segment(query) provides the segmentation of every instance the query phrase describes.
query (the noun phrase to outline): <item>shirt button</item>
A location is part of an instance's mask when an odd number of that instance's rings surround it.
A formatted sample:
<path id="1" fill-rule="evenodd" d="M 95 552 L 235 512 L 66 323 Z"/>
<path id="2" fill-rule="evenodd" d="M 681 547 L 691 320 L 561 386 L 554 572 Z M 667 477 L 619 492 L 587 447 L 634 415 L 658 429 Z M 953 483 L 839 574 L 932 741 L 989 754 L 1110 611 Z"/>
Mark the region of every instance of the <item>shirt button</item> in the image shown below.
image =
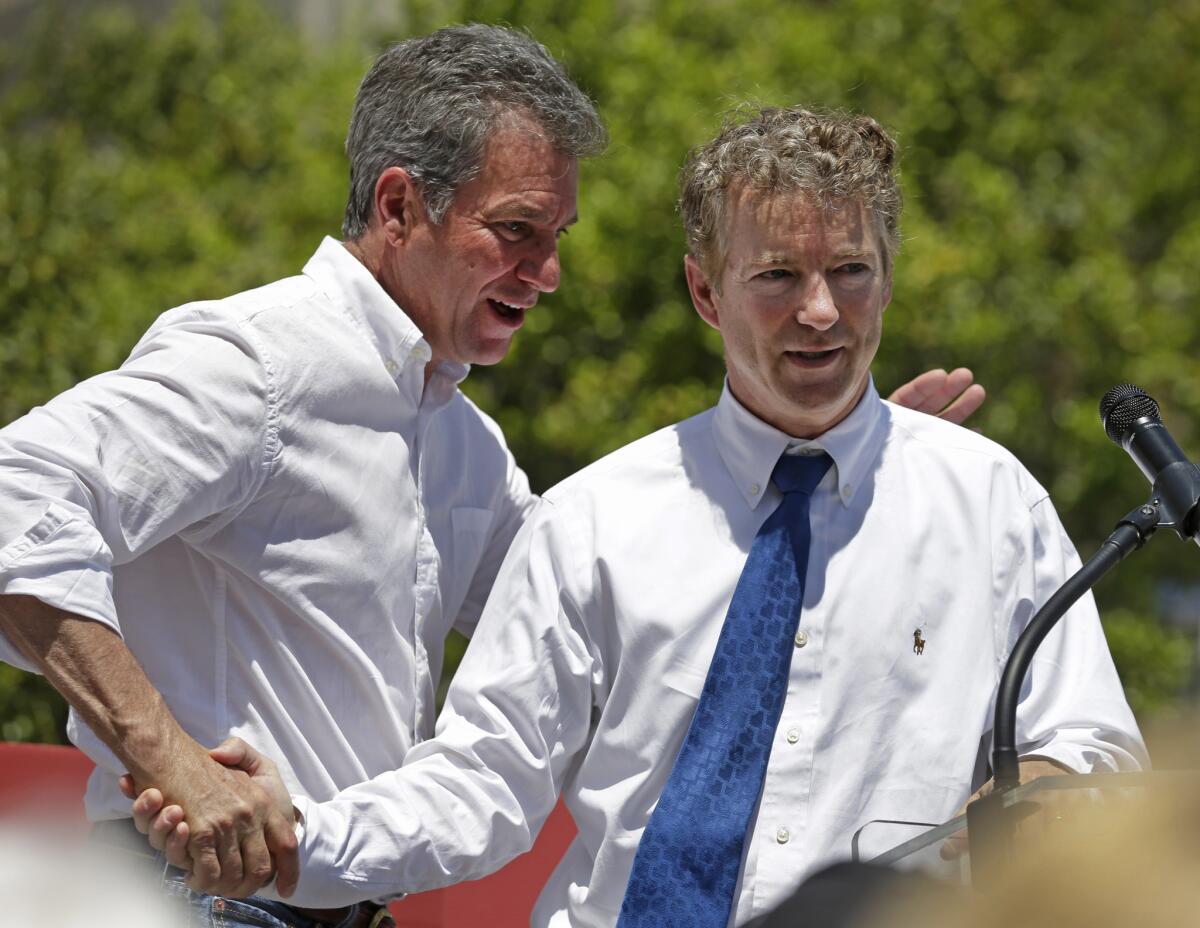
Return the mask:
<path id="1" fill-rule="evenodd" d="M 397 363 L 393 360 L 390 359 L 385 362 L 385 367 L 389 374 L 395 375 L 398 371 L 398 367 Z"/>
<path id="2" fill-rule="evenodd" d="M 780 827 L 777 831 L 775 837 L 777 842 L 781 845 L 787 844 L 790 840 L 790 833 L 788 829 Z"/>
<path id="3" fill-rule="evenodd" d="M 790 729 L 786 735 L 786 739 L 789 744 L 795 744 L 799 741 L 800 735 L 797 729 Z"/>
<path id="4" fill-rule="evenodd" d="M 753 484 L 749 487 L 749 491 L 751 495 L 758 495 L 761 491 L 761 486 L 757 484 Z"/>
<path id="5" fill-rule="evenodd" d="M 842 496 L 847 499 L 851 496 L 852 490 L 851 486 L 848 484 L 842 486 L 841 491 Z"/>
<path id="6" fill-rule="evenodd" d="M 801 630 L 796 633 L 794 641 L 797 648 L 804 648 L 808 642 L 809 637 L 805 631 Z"/>

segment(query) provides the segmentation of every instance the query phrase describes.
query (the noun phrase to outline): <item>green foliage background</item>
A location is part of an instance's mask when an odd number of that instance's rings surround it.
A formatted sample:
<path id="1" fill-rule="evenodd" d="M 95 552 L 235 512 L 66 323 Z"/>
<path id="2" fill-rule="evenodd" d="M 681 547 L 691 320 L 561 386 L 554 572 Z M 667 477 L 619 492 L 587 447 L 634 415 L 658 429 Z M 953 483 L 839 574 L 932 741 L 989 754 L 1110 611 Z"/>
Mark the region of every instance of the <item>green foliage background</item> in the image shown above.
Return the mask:
<path id="1" fill-rule="evenodd" d="M 674 210 L 675 173 L 689 146 L 712 135 L 722 111 L 738 100 L 844 106 L 871 113 L 895 131 L 904 147 L 905 240 L 875 379 L 885 391 L 926 367 L 968 365 L 989 388 L 990 399 L 974 425 L 1014 450 L 1050 490 L 1082 552 L 1089 553 L 1119 517 L 1147 496 L 1145 481 L 1097 426 L 1096 401 L 1111 384 L 1132 379 L 1157 398 L 1182 446 L 1200 455 L 1200 316 L 1200 171 L 1193 150 L 1200 128 L 1200 0 L 1004 0 L 622 0 L 420 0 L 408 5 L 406 35 L 469 19 L 524 26 L 550 48 L 597 100 L 613 134 L 611 151 L 583 168 L 580 222 L 563 245 L 564 287 L 532 313 L 507 362 L 472 374 L 467 390 L 497 417 L 538 489 L 640 434 L 702 409 L 716 398 L 722 371 L 719 341 L 691 311 L 681 273 L 682 237 Z M 227 3 L 214 18 L 187 6 L 153 26 L 117 6 L 97 8 L 67 26 L 49 10 L 42 26 L 0 45 L 0 422 L 6 422 L 84 377 L 116 365 L 158 312 L 191 299 L 221 296 L 296 272 L 323 235 L 338 233 L 348 177 L 341 144 L 358 80 L 382 45 L 405 35 L 371 35 L 363 42 L 314 45 L 252 3 Z M 1132 701 L 1141 714 L 1169 708 L 1188 682 L 1192 640 L 1159 622 L 1158 590 L 1165 579 L 1186 583 L 1196 563 L 1192 547 L 1166 536 L 1098 590 L 1112 646 Z M 61 710 L 39 679 L 0 666 L 0 739 L 60 740 Z"/>

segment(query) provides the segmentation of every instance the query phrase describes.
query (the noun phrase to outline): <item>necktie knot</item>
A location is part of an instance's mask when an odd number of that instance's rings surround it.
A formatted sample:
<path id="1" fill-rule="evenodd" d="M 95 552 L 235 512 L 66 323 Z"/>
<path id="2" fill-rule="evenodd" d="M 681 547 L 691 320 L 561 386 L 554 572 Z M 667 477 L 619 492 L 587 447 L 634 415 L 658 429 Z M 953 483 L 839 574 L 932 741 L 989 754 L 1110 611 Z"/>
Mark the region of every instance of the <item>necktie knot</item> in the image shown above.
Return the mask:
<path id="1" fill-rule="evenodd" d="M 784 454 L 777 463 L 772 474 L 772 479 L 779 490 L 786 495 L 795 492 L 811 495 L 833 461 L 827 453 L 816 455 L 792 455 Z"/>

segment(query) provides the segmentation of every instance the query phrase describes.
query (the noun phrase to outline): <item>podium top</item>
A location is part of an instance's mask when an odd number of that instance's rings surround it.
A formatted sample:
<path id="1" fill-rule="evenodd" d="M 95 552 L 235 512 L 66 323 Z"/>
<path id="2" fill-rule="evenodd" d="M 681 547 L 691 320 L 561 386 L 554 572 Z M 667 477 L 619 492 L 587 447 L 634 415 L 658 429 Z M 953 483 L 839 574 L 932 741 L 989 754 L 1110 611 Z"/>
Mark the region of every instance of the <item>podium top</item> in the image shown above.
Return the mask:
<path id="1" fill-rule="evenodd" d="M 1007 808 L 1024 802 L 1030 806 L 1027 815 L 1034 818 L 1042 809 L 1053 809 L 1062 794 L 1071 794 L 1073 799 L 1084 798 L 1088 804 L 1131 801 L 1148 792 L 1157 793 L 1175 788 L 1200 789 L 1200 770 L 1162 770 L 1147 772 L 1066 774 L 1041 777 L 1008 791 L 1001 804 Z M 942 881 L 969 883 L 967 860 L 942 861 L 939 853 L 942 843 L 953 834 L 967 827 L 967 816 L 965 812 L 869 859 L 869 863 L 903 869 L 917 869 Z M 852 840 L 852 856 L 857 859 L 858 835 L 873 822 L 868 822 L 861 827 Z"/>

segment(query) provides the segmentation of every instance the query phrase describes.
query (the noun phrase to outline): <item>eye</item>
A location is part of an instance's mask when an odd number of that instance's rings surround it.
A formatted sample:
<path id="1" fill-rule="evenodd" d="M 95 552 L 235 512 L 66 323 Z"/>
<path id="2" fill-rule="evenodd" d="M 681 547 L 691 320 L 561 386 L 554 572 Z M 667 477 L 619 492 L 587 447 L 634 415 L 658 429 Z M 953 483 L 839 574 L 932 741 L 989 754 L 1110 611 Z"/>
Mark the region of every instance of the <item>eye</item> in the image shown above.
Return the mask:
<path id="1" fill-rule="evenodd" d="M 502 221 L 496 224 L 497 229 L 502 237 L 509 241 L 518 241 L 526 237 L 530 231 L 530 227 L 526 221 Z"/>
<path id="2" fill-rule="evenodd" d="M 780 280 L 785 279 L 791 276 L 790 272 L 781 268 L 773 268 L 756 275 L 757 278 L 763 280 Z"/>
<path id="3" fill-rule="evenodd" d="M 871 269 L 869 265 L 862 262 L 849 262 L 836 268 L 837 273 L 852 276 L 869 272 Z"/>

